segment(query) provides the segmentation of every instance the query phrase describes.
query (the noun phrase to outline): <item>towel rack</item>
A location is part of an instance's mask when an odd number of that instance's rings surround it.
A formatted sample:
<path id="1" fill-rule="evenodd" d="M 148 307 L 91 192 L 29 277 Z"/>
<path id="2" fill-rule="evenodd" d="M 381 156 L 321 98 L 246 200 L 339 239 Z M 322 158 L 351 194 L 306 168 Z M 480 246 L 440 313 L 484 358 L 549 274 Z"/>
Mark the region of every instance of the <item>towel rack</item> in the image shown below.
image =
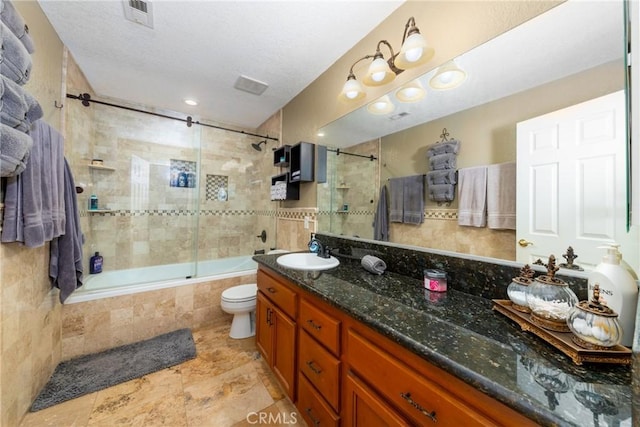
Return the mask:
<path id="1" fill-rule="evenodd" d="M 443 128 L 442 134 L 440 136 L 440 141 L 436 141 L 436 143 L 446 142 L 450 139 L 446 138 L 450 135 L 448 132 L 446 128 Z"/>

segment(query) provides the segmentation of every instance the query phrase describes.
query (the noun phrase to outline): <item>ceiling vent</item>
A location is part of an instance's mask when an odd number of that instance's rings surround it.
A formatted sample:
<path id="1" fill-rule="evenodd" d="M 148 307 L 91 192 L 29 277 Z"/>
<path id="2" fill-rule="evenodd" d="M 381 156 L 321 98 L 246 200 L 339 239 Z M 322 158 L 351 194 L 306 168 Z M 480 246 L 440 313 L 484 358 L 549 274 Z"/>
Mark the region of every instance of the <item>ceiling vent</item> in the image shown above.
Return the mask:
<path id="1" fill-rule="evenodd" d="M 234 85 L 235 88 L 255 95 L 260 95 L 268 88 L 268 84 L 248 77 L 246 76 L 240 75 L 236 81 Z"/>
<path id="2" fill-rule="evenodd" d="M 125 17 L 131 21 L 148 27 L 153 29 L 152 3 L 148 0 L 124 0 L 123 2 Z"/>
<path id="3" fill-rule="evenodd" d="M 409 115 L 411 113 L 407 112 L 402 112 L 395 115 L 389 117 L 389 120 L 396 121 L 394 120 L 398 120 L 404 117 Z"/>

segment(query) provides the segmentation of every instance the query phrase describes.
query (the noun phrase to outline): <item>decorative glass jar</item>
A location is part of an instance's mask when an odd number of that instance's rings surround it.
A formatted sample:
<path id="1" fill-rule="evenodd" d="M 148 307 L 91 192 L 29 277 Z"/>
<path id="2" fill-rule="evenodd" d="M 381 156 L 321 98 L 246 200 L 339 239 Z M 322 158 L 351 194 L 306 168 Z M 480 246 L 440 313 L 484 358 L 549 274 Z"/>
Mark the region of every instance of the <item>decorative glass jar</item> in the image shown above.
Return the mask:
<path id="1" fill-rule="evenodd" d="M 530 312 L 527 301 L 527 296 L 529 285 L 533 284 L 533 278 L 534 272 L 527 263 L 521 270 L 519 276 L 512 279 L 512 281 L 507 288 L 507 294 L 512 303 L 512 308 L 519 311 L 526 313 Z"/>
<path id="2" fill-rule="evenodd" d="M 618 344 L 622 335 L 622 330 L 617 314 L 610 308 L 600 303 L 599 299 L 600 295 L 598 283 L 593 288 L 593 297 L 591 301 L 582 301 L 572 309 L 567 320 L 567 324 L 573 334 L 572 339 L 575 343 L 582 347 L 590 349 L 606 349 L 614 346 Z"/>
<path id="3" fill-rule="evenodd" d="M 571 310 L 578 302 L 578 298 L 563 280 L 554 277 L 559 268 L 555 263 L 555 257 L 551 254 L 547 267 L 547 275 L 537 277 L 529 287 L 527 295 L 527 304 L 531 311 L 531 318 L 532 322 L 546 329 L 561 332 L 570 332 L 569 328 L 567 324 L 567 319 Z"/>

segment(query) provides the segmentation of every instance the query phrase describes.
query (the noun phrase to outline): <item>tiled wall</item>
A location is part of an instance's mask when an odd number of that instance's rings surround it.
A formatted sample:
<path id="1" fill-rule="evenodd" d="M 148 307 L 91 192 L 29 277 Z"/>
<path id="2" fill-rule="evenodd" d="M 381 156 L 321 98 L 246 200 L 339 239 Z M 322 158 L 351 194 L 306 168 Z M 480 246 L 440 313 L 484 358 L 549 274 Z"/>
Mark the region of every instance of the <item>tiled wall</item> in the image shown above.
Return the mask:
<path id="1" fill-rule="evenodd" d="M 317 229 L 317 208 L 289 208 L 291 209 L 280 208 L 277 215 L 277 248 L 293 251 L 298 251 L 307 250 L 311 233 L 315 233 Z"/>
<path id="2" fill-rule="evenodd" d="M 379 160 L 374 160 L 342 154 L 338 155 L 331 150 L 327 155 L 327 182 L 318 185 L 318 211 L 319 230 L 331 230 L 332 233 L 365 238 L 373 238 L 373 223 L 379 191 L 377 186 L 379 171 Z M 340 150 L 352 154 L 367 156 L 372 155 L 379 159 L 379 142 L 377 139 Z"/>
<path id="3" fill-rule="evenodd" d="M 196 328 L 221 322 L 230 323 L 232 316 L 222 311 L 220 307 L 221 293 L 227 288 L 242 284 L 255 283 L 256 278 L 255 274 L 164 289 L 73 304 L 65 305 L 62 312 L 62 360 L 67 359 L 146 339 L 181 328 Z"/>
<path id="4" fill-rule="evenodd" d="M 269 183 L 267 179 L 272 169 L 271 150 L 256 151 L 250 146 L 260 138 L 200 125 L 188 127 L 182 122 L 93 103 L 88 109 L 76 101 L 68 100 L 66 131 L 67 140 L 73 148 L 71 163 L 76 181 L 86 185 L 86 189 L 78 198 L 82 213 L 82 225 L 86 240 L 84 247 L 86 260 L 98 250 L 104 258 L 104 269 L 122 269 L 154 265 L 214 259 L 231 256 L 253 254 L 255 250 L 268 249 L 275 246 L 275 207 L 269 199 Z M 198 172 L 196 186 L 192 188 L 171 186 L 171 169 L 178 161 L 187 162 Z M 226 177 L 227 200 L 207 198 L 207 176 L 213 175 Z M 68 84 L 71 93 L 92 91 L 75 64 L 70 60 Z M 280 119 L 278 112 L 257 131 L 274 136 L 279 135 Z M 100 213 L 86 212 L 90 194 L 98 195 L 100 207 L 110 211 Z M 93 158 L 100 158 L 110 170 L 91 168 L 87 166 Z M 257 237 L 264 229 L 267 233 L 267 241 L 263 242 Z M 169 116 L 182 117 L 178 113 L 161 112 Z"/>

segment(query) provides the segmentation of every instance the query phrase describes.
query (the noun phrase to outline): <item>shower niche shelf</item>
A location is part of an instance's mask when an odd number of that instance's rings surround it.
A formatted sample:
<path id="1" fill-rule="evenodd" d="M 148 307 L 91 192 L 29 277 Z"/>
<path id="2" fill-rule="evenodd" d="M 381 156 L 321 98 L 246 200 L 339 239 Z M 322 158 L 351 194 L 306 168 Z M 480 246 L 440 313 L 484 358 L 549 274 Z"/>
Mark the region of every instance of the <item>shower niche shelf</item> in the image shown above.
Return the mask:
<path id="1" fill-rule="evenodd" d="M 98 165 L 90 164 L 87 166 L 91 169 L 109 171 L 115 171 L 116 169 L 114 168 L 102 165 Z"/>
<path id="2" fill-rule="evenodd" d="M 273 155 L 273 165 L 279 167 L 288 167 L 290 162 L 290 151 L 291 145 L 284 145 L 274 150 Z"/>

